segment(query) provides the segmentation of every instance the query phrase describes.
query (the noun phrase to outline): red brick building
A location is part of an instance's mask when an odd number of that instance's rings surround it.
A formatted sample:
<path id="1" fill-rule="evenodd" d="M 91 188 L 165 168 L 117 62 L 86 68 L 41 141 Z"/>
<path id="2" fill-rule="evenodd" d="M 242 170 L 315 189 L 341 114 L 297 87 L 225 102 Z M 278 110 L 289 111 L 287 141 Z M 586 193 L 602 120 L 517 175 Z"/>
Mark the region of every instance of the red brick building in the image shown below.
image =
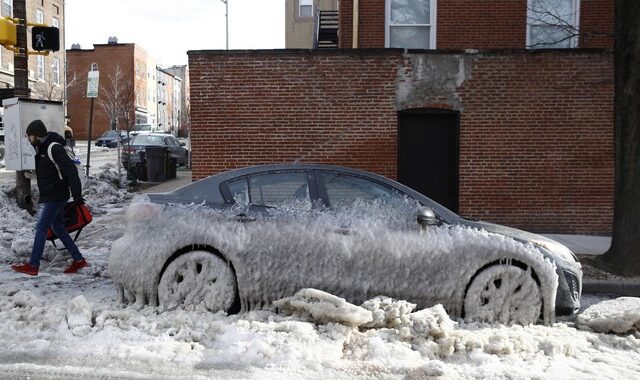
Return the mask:
<path id="1" fill-rule="evenodd" d="M 611 229 L 613 189 L 613 59 L 610 49 L 611 39 L 603 32 L 573 36 L 572 46 L 588 45 L 591 49 L 526 50 L 527 43 L 537 36 L 527 37 L 527 1 L 505 1 L 438 0 L 436 22 L 431 24 L 436 33 L 428 42 L 439 50 L 381 49 L 389 45 L 388 1 L 359 1 L 358 17 L 353 17 L 352 1 L 340 1 L 340 46 L 352 47 L 354 31 L 358 34 L 358 49 L 258 51 L 189 51 L 193 161 L 193 179 L 241 166 L 280 162 L 312 162 L 340 164 L 380 173 L 410 185 L 469 218 L 479 218 L 539 232 L 609 234 Z M 596 25 L 603 30 L 613 30 L 612 5 L 600 0 L 580 2 L 580 26 Z M 349 24 L 357 18 L 358 29 Z M 514 31 L 521 20 L 525 25 Z"/>
<path id="2" fill-rule="evenodd" d="M 147 55 L 145 50 L 131 43 L 119 43 L 115 42 L 108 44 L 94 44 L 93 49 L 75 49 L 67 50 L 67 80 L 73 83 L 68 90 L 68 109 L 67 113 L 70 118 L 69 124 L 74 130 L 74 137 L 78 140 L 86 140 L 88 136 L 88 130 L 91 99 L 86 97 L 87 81 L 87 73 L 91 70 L 98 70 L 100 74 L 100 90 L 94 104 L 92 131 L 93 140 L 111 128 L 111 123 L 109 115 L 101 105 L 101 100 L 108 98 L 115 82 L 119 82 L 122 93 L 121 98 L 130 98 L 128 119 L 140 123 L 146 123 L 147 107 Z M 122 118 L 118 122 L 118 129 L 127 129 Z M 120 72 L 119 81 L 115 72 Z"/>

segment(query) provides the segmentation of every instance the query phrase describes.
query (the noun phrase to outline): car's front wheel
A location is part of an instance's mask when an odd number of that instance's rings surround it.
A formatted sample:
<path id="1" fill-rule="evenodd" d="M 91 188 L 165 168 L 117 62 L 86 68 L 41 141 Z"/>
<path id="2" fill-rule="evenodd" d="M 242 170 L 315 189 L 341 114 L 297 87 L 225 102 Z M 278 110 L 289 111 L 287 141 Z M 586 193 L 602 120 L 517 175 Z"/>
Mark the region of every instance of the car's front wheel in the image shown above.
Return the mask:
<path id="1" fill-rule="evenodd" d="M 230 264 L 219 256 L 207 251 L 193 251 L 180 255 L 170 262 L 162 274 L 158 288 L 158 298 L 160 306 L 166 308 L 171 308 L 181 305 L 192 305 L 203 304 L 208 310 L 228 312 L 232 307 L 237 296 L 236 276 Z"/>
<path id="2" fill-rule="evenodd" d="M 483 270 L 474 277 L 468 287 L 464 302 L 464 315 L 466 320 L 471 321 L 499 322 L 505 324 L 520 324 L 524 325 L 536 322 L 540 317 L 542 306 L 542 297 L 540 287 L 534 277 L 530 268 L 525 269 L 512 265 L 494 265 Z"/>

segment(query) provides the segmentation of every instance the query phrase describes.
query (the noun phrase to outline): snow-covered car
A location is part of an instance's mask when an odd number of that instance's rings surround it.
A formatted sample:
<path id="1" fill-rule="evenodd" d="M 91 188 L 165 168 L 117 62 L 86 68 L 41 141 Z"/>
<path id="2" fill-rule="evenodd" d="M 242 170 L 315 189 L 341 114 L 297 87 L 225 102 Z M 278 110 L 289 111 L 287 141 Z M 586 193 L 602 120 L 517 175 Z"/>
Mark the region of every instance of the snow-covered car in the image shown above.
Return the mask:
<path id="1" fill-rule="evenodd" d="M 397 182 L 376 174 L 331 165 L 292 164 L 258 166 L 233 170 L 208 177 L 168 193 L 152 194 L 128 207 L 126 234 L 113 243 L 108 267 L 122 302 L 171 308 L 178 305 L 201 304 L 212 310 L 222 310 L 230 313 L 264 307 L 303 288 L 316 288 L 344 298 L 356 304 L 378 295 L 407 300 L 423 308 L 441 303 L 450 315 L 506 323 L 552 322 L 556 314 L 569 314 L 579 310 L 582 278 L 581 264 L 568 248 L 545 237 L 500 225 L 466 220 L 425 196 Z"/>

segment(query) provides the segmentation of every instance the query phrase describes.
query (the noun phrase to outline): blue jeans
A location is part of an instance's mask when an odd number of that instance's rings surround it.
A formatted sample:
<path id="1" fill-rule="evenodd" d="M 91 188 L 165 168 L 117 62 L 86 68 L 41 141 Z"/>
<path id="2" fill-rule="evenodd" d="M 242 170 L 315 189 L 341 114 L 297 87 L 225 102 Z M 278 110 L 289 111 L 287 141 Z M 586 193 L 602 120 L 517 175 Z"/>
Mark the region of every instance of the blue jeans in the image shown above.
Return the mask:
<path id="1" fill-rule="evenodd" d="M 66 201 L 58 202 L 46 202 L 42 204 L 38 214 L 38 218 L 36 226 L 34 242 L 32 252 L 30 258 L 30 262 L 33 266 L 38 267 L 43 253 L 49 227 L 50 227 L 69 252 L 75 261 L 81 260 L 83 257 L 70 235 L 66 231 L 64 227 L 63 216 L 63 212 Z"/>

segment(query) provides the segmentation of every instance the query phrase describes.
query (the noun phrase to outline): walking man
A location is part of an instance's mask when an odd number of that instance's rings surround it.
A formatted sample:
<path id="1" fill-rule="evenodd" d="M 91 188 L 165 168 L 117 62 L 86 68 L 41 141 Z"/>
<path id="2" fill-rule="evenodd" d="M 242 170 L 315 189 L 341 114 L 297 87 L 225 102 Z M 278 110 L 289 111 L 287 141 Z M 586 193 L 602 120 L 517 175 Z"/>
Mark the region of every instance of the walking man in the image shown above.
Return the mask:
<path id="1" fill-rule="evenodd" d="M 73 257 L 73 263 L 63 273 L 74 273 L 88 265 L 73 240 L 64 228 L 63 215 L 64 206 L 69 199 L 70 190 L 75 202 L 83 203 L 81 183 L 76 166 L 66 152 L 64 147 L 65 139 L 56 132 L 47 132 L 46 125 L 40 120 L 35 120 L 28 125 L 26 132 L 29 141 L 36 149 L 35 163 L 40 205 L 36 226 L 34 242 L 29 262 L 10 266 L 15 271 L 34 276 L 38 275 L 40 262 L 44 249 L 48 230 L 50 227 Z"/>

